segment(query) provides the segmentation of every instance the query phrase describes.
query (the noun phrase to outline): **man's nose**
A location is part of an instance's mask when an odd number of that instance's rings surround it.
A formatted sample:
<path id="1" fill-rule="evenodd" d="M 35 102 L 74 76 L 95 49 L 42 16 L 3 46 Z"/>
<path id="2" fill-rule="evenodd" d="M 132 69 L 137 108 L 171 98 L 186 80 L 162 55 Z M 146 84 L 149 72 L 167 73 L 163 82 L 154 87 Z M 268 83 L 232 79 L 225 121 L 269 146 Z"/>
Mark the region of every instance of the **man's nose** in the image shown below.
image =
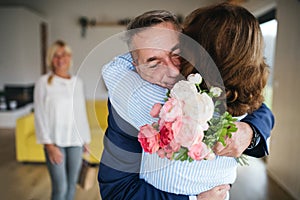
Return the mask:
<path id="1" fill-rule="evenodd" d="M 175 63 L 171 60 L 173 59 L 168 58 L 167 61 L 166 66 L 167 64 L 167 75 L 170 77 L 177 77 L 180 73 L 180 65 L 177 63 Z"/>

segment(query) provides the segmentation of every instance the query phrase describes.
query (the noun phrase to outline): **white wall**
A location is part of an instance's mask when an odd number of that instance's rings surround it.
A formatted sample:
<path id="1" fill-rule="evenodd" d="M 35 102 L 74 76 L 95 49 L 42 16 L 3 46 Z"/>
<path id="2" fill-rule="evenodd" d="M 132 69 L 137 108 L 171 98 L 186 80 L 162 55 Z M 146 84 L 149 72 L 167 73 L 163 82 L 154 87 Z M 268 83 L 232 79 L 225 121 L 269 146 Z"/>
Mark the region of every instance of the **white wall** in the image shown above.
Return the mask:
<path id="1" fill-rule="evenodd" d="M 87 0 L 89 1 L 78 0 L 1 0 L 0 5 L 23 5 L 39 12 L 47 19 L 49 26 L 49 43 L 53 42 L 57 39 L 62 39 L 69 43 L 73 50 L 74 65 L 72 69 L 73 73 L 77 73 L 80 66 L 86 57 L 93 48 L 100 43 L 115 34 L 123 31 L 125 27 L 119 26 L 120 27 L 103 26 L 87 29 L 86 39 L 81 37 L 81 29 L 78 23 L 79 16 L 85 16 L 99 20 L 108 21 L 114 21 L 126 18 L 132 18 L 146 11 L 154 9 L 165 9 L 181 15 L 185 16 L 196 8 L 216 2 L 221 0 L 170 0 L 132 0 L 128 1 L 116 0 Z M 107 93 L 101 78 L 100 72 L 102 66 L 100 60 L 95 58 L 85 65 L 79 74 L 85 83 L 86 94 L 87 98 L 101 98 L 106 97 Z M 252 0 L 245 5 L 255 14 L 260 14 L 273 5 L 275 0 Z M 9 75 L 10 79 L 14 81 L 15 77 Z M 32 52 L 32 54 L 39 55 L 40 52 Z M 4 67 L 0 62 L 0 68 Z M 112 48 L 119 48 L 117 47 L 109 47 Z"/>
<path id="2" fill-rule="evenodd" d="M 154 9 L 165 9 L 181 15 L 185 16 L 196 8 L 220 1 L 221 0 L 170 0 L 132 0 L 128 1 L 116 0 L 89 0 L 87 1 L 79 0 L 1 0 L 0 5 L 21 5 L 37 11 L 43 15 L 47 20 L 49 25 L 49 44 L 58 39 L 62 39 L 69 43 L 73 50 L 74 65 L 72 70 L 75 74 L 84 60 L 91 50 L 97 45 L 111 36 L 124 30 L 125 27 L 120 26 L 118 27 L 104 26 L 87 29 L 86 39 L 81 37 L 81 29 L 78 23 L 79 16 L 85 16 L 99 20 L 108 21 L 114 21 L 126 18 L 132 18 L 146 11 Z M 101 66 L 99 60 L 96 59 L 89 62 L 90 64 L 84 66 L 80 74 L 85 84 L 87 98 L 101 98 L 106 97 L 107 92 L 100 76 Z M 274 5 L 275 0 L 252 0 L 246 2 L 245 6 L 257 16 Z M 1 80 L 0 85 L 9 80 L 16 80 L 15 76 L 10 75 L 13 70 L 21 74 L 24 72 L 11 69 L 9 74 L 4 69 L 5 65 L 0 62 L 0 69 L 5 75 L 6 79 Z M 35 74 L 31 74 L 31 81 L 35 81 L 37 70 L 29 70 Z M 32 51 L 32 55 L 39 56 L 41 52 Z M 6 52 L 10 59 L 14 52 Z M 38 40 L 32 39 L 31 41 L 35 46 Z M 3 16 L 0 20 L 0 24 L 4 23 Z M 17 78 L 21 81 L 26 76 Z M 35 66 L 36 67 L 41 65 L 36 63 Z M 12 29 L 11 33 L 16 34 Z M 17 28 L 17 24 L 15 24 L 14 28 Z M 1 54 L 5 50 L 1 49 Z M 17 59 L 19 63 L 22 59 Z"/>
<path id="3" fill-rule="evenodd" d="M 279 0 L 277 9 L 278 29 L 274 71 L 274 86 L 273 111 L 276 118 L 275 128 L 272 134 L 270 146 L 270 155 L 267 164 L 270 175 L 297 199 L 300 199 L 300 149 L 299 140 L 300 142 L 299 119 L 300 108 L 299 103 L 300 93 L 299 91 L 300 81 L 299 77 L 300 73 L 300 25 L 299 21 L 300 17 L 300 0 Z"/>
<path id="4" fill-rule="evenodd" d="M 43 20 L 37 15 L 26 9 L 20 7 L 18 8 L 0 8 L 0 24 L 1 28 L 0 39 L 1 44 L 0 47 L 0 89 L 3 89 L 4 84 L 32 84 L 36 78 L 40 76 L 41 72 L 40 30 L 40 24 Z"/>
<path id="5" fill-rule="evenodd" d="M 110 21 L 116 21 L 127 17 L 132 18 L 146 11 L 153 9 L 166 9 L 178 14 L 186 15 L 193 10 L 201 6 L 215 2 L 217 0 L 189 0 L 188 2 L 183 0 L 174 0 L 170 1 L 164 0 L 155 0 L 149 1 L 133 0 L 129 1 L 113 0 L 108 1 L 102 0 L 95 1 L 70 0 L 60 1 L 62 0 L 40 1 L 28 0 L 21 1 L 7 0 L 6 2 L 10 4 L 21 4 L 42 13 L 49 23 L 49 43 L 51 43 L 57 39 L 62 39 L 69 43 L 73 50 L 73 56 L 74 60 L 73 73 L 76 73 L 84 59 L 95 46 L 111 36 L 124 30 L 126 28 L 122 26 L 116 27 L 104 26 L 87 29 L 86 39 L 81 37 L 81 29 L 78 23 L 79 16 L 86 16 L 90 18 L 95 18 L 99 20 Z M 88 99 L 105 97 L 107 93 L 104 85 L 101 79 L 100 71 L 102 66 L 98 64 L 100 60 L 96 60 L 89 62 L 93 65 L 85 66 L 83 71 L 79 74 L 85 83 L 86 95 Z M 110 47 L 114 49 L 119 47 Z"/>

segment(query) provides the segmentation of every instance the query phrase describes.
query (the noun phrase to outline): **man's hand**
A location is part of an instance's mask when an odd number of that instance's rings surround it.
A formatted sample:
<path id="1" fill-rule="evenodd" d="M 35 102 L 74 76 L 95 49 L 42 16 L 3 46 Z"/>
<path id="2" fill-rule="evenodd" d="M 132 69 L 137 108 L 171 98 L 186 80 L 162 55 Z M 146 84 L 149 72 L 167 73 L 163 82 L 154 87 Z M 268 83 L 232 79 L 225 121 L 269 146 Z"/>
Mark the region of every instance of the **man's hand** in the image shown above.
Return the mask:
<path id="1" fill-rule="evenodd" d="M 226 144 L 226 146 L 224 146 L 219 142 L 213 147 L 213 151 L 218 155 L 222 156 L 235 157 L 240 157 L 243 152 L 247 149 L 251 142 L 253 136 L 253 132 L 251 128 L 247 123 L 243 122 L 235 122 L 237 128 L 238 128 L 237 132 L 233 133 L 232 132 L 232 137 L 225 140 Z"/>
<path id="2" fill-rule="evenodd" d="M 198 195 L 197 196 L 197 200 L 224 200 L 226 198 L 227 194 L 227 193 L 230 189 L 230 186 L 228 184 L 224 184 L 224 185 L 217 186 L 209 190 Z"/>

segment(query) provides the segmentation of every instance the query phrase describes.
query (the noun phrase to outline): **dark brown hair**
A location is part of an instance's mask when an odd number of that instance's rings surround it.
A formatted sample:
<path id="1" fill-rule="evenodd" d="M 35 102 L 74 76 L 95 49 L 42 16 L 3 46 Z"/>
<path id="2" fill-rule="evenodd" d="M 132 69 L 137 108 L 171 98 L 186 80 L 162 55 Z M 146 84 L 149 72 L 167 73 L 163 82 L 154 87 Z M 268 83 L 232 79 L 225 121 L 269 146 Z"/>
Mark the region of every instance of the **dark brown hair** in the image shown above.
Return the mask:
<path id="1" fill-rule="evenodd" d="M 250 113 L 259 108 L 264 100 L 262 92 L 266 84 L 269 72 L 268 67 L 265 62 L 263 55 L 263 40 L 259 24 L 255 17 L 248 11 L 242 7 L 226 3 L 222 3 L 216 5 L 197 9 L 187 16 L 184 23 L 184 33 L 199 43 L 208 53 L 214 61 L 219 70 L 223 80 L 226 92 L 227 104 L 227 109 L 232 115 L 237 116 L 241 115 L 245 113 Z M 189 65 L 183 67 L 184 76 L 190 73 L 195 73 L 197 70 Z M 194 56 L 197 57 L 197 52 L 194 52 Z"/>

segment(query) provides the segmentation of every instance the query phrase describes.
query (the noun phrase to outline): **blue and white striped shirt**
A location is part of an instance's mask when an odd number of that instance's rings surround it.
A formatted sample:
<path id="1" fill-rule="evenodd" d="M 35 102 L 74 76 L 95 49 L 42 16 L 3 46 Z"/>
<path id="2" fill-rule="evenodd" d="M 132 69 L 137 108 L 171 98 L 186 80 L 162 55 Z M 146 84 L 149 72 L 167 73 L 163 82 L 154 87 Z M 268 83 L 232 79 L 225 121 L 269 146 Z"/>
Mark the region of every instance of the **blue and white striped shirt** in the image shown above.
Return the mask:
<path id="1" fill-rule="evenodd" d="M 156 122 L 158 120 L 151 117 L 150 114 L 152 107 L 155 103 L 164 103 L 164 98 L 166 97 L 167 89 L 161 87 L 143 80 L 134 70 L 136 70 L 132 63 L 133 62 L 130 53 L 117 57 L 112 61 L 105 65 L 102 70 L 102 75 L 105 83 L 108 90 L 108 94 L 111 102 L 114 108 L 122 118 L 138 129 L 142 126 L 148 123 Z"/>
<path id="2" fill-rule="evenodd" d="M 141 165 L 141 172 L 140 177 L 152 185 L 161 190 L 177 194 L 195 195 L 219 185 L 224 184 L 233 183 L 236 178 L 236 173 L 237 163 L 234 158 L 219 156 L 214 160 L 210 161 L 197 161 L 191 162 L 171 161 L 167 159 L 161 159 L 155 154 L 149 154 L 144 152 Z M 138 129 L 143 125 L 158 121 L 150 116 L 151 107 L 156 103 L 163 103 L 166 96 L 167 89 L 161 87 L 143 80 L 135 71 L 132 61 L 131 55 L 128 53 L 117 57 L 112 61 L 104 66 L 102 72 L 103 78 L 108 90 L 108 95 L 113 106 L 120 116 L 125 120 Z"/>

